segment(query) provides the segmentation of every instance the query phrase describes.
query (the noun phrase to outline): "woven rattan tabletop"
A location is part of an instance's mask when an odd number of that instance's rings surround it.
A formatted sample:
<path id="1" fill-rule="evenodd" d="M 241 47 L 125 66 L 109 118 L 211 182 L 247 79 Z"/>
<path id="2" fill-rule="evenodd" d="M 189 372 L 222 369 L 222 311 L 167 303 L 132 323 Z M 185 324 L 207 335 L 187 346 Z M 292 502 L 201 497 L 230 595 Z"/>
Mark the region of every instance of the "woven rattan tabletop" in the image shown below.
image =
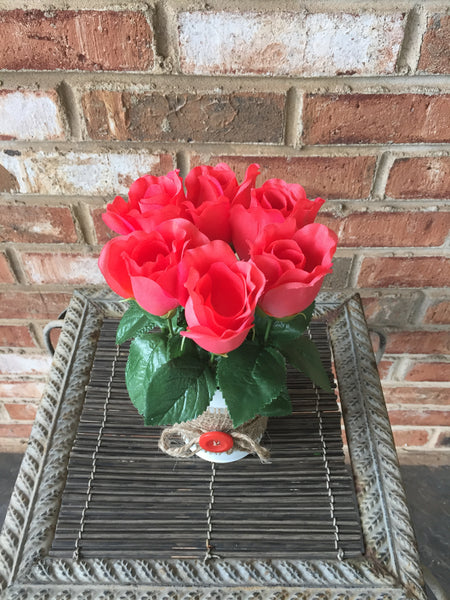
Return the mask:
<path id="1" fill-rule="evenodd" d="M 337 379 L 352 467 L 345 464 L 342 450 L 341 419 L 335 395 L 323 393 L 294 371 L 287 376 L 295 413 L 289 417 L 271 419 L 263 442 L 271 451 L 271 464 L 261 464 L 256 456 L 216 468 L 196 457 L 176 461 L 157 450 L 158 428 L 146 428 L 128 399 L 123 380 L 128 347 L 115 348 L 114 332 L 125 306 L 109 291 L 81 290 L 73 295 L 54 357 L 52 367 L 0 537 L 0 585 L 5 599 L 150 600 L 232 599 L 237 600 L 388 599 L 425 598 L 416 545 L 403 492 L 394 445 L 366 323 L 357 296 L 346 301 L 337 294 L 320 294 L 311 331 L 331 375 L 332 361 Z M 209 540 L 214 550 L 206 554 L 205 541 Z"/>

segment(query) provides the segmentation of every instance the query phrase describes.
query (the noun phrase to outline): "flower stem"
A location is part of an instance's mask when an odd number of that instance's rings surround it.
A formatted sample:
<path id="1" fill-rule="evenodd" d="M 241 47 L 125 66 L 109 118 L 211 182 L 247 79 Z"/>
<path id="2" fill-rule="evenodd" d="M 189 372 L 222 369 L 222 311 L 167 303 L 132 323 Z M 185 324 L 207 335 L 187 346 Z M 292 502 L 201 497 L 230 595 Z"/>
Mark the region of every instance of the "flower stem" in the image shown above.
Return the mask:
<path id="1" fill-rule="evenodd" d="M 264 344 L 268 344 L 267 343 L 270 333 L 273 323 L 273 319 L 269 319 L 267 323 L 264 338 Z"/>
<path id="2" fill-rule="evenodd" d="M 172 322 L 171 318 L 168 318 L 167 321 L 170 336 L 171 338 L 174 334 L 174 331 Z"/>

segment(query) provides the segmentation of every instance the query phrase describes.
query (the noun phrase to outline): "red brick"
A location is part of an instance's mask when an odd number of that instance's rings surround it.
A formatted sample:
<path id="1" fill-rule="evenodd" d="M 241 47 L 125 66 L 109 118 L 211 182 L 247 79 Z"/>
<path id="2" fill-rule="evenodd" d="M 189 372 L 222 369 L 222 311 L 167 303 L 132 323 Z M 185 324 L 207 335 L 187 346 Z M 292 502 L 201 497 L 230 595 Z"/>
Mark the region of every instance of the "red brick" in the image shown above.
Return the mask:
<path id="1" fill-rule="evenodd" d="M 261 185 L 267 178 L 281 178 L 291 183 L 299 183 L 304 187 L 309 198 L 320 196 L 324 198 L 343 198 L 354 199 L 367 197 L 370 193 L 376 160 L 374 156 L 342 157 L 295 157 L 291 158 L 279 157 L 250 156 L 250 157 L 196 155 L 192 157 L 191 166 L 193 167 L 199 164 L 216 164 L 224 160 L 236 173 L 240 182 L 243 178 L 248 164 L 257 163 L 261 168 L 261 174 L 256 185 Z"/>
<path id="2" fill-rule="evenodd" d="M 11 420 L 20 421 L 33 421 L 36 415 L 37 409 L 36 405 L 32 404 L 18 403 L 5 403 L 4 406 Z"/>
<path id="3" fill-rule="evenodd" d="M 84 10 L 78 11 L 55 11 L 50 13 L 37 10 L 13 10 L 0 12 L 0 27 L 2 31 L 0 46 L 0 68 L 10 70 L 30 69 L 35 70 L 52 70 L 56 69 L 89 71 L 110 70 L 122 71 L 127 70 L 147 70 L 153 66 L 152 33 L 149 25 L 144 15 L 137 12 L 125 11 L 121 12 Z"/>
<path id="4" fill-rule="evenodd" d="M 394 362 L 389 360 L 381 360 L 378 364 L 377 366 L 380 379 L 387 379 L 389 375 L 390 370 Z"/>
<path id="5" fill-rule="evenodd" d="M 31 432 L 32 426 L 31 424 L 0 424 L 0 438 L 29 438 Z"/>
<path id="6" fill-rule="evenodd" d="M 392 426 L 399 425 L 410 425 L 433 426 L 450 426 L 450 411 L 446 410 L 426 408 L 418 409 L 395 409 L 389 408 L 389 419 Z"/>
<path id="7" fill-rule="evenodd" d="M 0 206 L 2 217 L 0 225 L 0 242 L 35 243 L 44 243 L 63 242 L 68 243 L 77 241 L 77 235 L 69 208 L 63 207 L 18 206 Z"/>
<path id="8" fill-rule="evenodd" d="M 450 447 L 450 430 L 446 431 L 443 431 L 440 433 L 436 442 L 436 446 L 446 448 Z"/>
<path id="9" fill-rule="evenodd" d="M 104 244 L 108 242 L 112 238 L 117 236 L 117 234 L 108 228 L 104 223 L 102 217 L 107 208 L 103 207 L 101 208 L 97 208 L 91 209 L 91 213 L 94 224 L 98 244 Z"/>
<path id="10" fill-rule="evenodd" d="M 137 93 L 96 90 L 87 93 L 83 96 L 82 101 L 87 124 L 88 135 L 95 140 L 150 141 L 174 141 L 264 143 L 282 143 L 283 139 L 285 95 L 270 93 L 197 94 L 189 93 Z"/>
<path id="11" fill-rule="evenodd" d="M 15 175 L 9 172 L 4 166 L 0 164 L 0 192 L 5 193 L 11 193 L 19 191 L 19 184 Z"/>
<path id="12" fill-rule="evenodd" d="M 67 308 L 71 298 L 71 293 L 47 292 L 49 293 L 28 292 L 9 290 L 0 292 L 0 318 L 5 319 L 33 319 L 52 320 L 57 318 L 60 313 Z"/>
<path id="13" fill-rule="evenodd" d="M 14 283 L 15 281 L 14 276 L 11 270 L 8 262 L 5 255 L 2 253 L 0 253 L 0 283 Z"/>
<path id="14" fill-rule="evenodd" d="M 348 94 L 344 95 L 307 95 L 304 112 L 304 127 L 303 140 L 305 144 L 334 144 L 387 143 L 448 142 L 450 138 L 450 123 L 448 117 L 450 110 L 450 94 L 435 96 L 422 94 Z"/>
<path id="15" fill-rule="evenodd" d="M 450 229 L 450 212 L 388 212 L 354 213 L 341 217 L 335 217 L 330 213 L 320 212 L 316 221 L 325 224 L 337 233 L 340 247 L 396 247 L 413 246 L 418 247 L 439 246 L 444 243 Z"/>
<path id="16" fill-rule="evenodd" d="M 386 402 L 392 404 L 409 404 L 450 406 L 450 387 L 413 387 L 385 387 L 383 389 Z"/>
<path id="17" fill-rule="evenodd" d="M 450 157 L 417 157 L 411 158 L 397 159 L 392 166 L 386 188 L 386 195 L 393 198 L 402 199 L 416 199 L 427 198 L 444 199 L 450 197 Z"/>
<path id="18" fill-rule="evenodd" d="M 32 381 L 0 381 L 0 397 L 4 398 L 21 399 L 38 399 L 42 396 L 45 386 L 44 382 L 30 380 Z"/>
<path id="19" fill-rule="evenodd" d="M 0 325 L 0 346 L 7 347 L 35 347 L 36 345 L 27 326 L 17 326 L 9 325 L 11 326 Z"/>
<path id="20" fill-rule="evenodd" d="M 405 430 L 397 429 L 393 429 L 393 434 L 394 440 L 396 447 L 418 447 L 423 446 L 427 444 L 430 438 L 429 430 L 423 429 L 411 429 Z"/>
<path id="21" fill-rule="evenodd" d="M 450 331 L 431 332 L 427 331 L 407 331 L 403 332 L 388 333 L 387 340 L 386 352 L 396 354 L 410 353 L 415 354 L 441 354 L 450 353 Z"/>
<path id="22" fill-rule="evenodd" d="M 44 284 L 56 284 L 67 283 L 76 285 L 83 284 L 104 284 L 104 280 L 101 274 L 97 263 L 98 257 L 81 254 L 59 252 L 54 254 L 48 253 L 34 253 L 30 252 L 22 254 L 22 261 L 28 278 L 31 283 Z"/>
<path id="23" fill-rule="evenodd" d="M 428 308 L 424 318 L 424 323 L 437 324 L 450 324 L 450 301 L 445 300 L 443 301 L 437 302 L 432 305 Z"/>
<path id="24" fill-rule="evenodd" d="M 450 362 L 415 362 L 412 367 L 405 376 L 405 381 L 429 381 L 450 382 Z"/>
<path id="25" fill-rule="evenodd" d="M 450 260 L 443 257 L 413 257 L 409 258 L 399 257 L 370 257 L 363 260 L 358 281 L 358 286 L 363 287 L 446 287 L 450 279 Z"/>
<path id="26" fill-rule="evenodd" d="M 62 116 L 57 94 L 55 90 L 45 91 L 15 90 L 0 90 L 0 140 L 61 140 L 65 138 Z"/>
<path id="27" fill-rule="evenodd" d="M 450 73 L 450 15 L 436 14 L 428 18 L 427 29 L 422 41 L 421 53 L 418 65 L 418 69 L 432 73 Z"/>

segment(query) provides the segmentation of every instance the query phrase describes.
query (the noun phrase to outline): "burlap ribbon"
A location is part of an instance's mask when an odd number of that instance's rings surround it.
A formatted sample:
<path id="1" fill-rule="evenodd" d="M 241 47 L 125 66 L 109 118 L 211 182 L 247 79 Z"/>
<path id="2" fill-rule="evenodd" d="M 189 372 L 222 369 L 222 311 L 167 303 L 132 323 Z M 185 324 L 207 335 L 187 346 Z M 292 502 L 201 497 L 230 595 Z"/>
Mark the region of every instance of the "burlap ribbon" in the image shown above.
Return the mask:
<path id="1" fill-rule="evenodd" d="M 268 417 L 258 416 L 234 429 L 229 413 L 216 411 L 212 412 L 207 410 L 194 420 L 176 424 L 163 430 L 159 442 L 159 448 L 170 456 L 186 458 L 192 456 L 200 449 L 199 440 L 202 434 L 211 431 L 220 431 L 225 432 L 232 436 L 234 442 L 233 447 L 228 453 L 234 450 L 240 450 L 256 454 L 263 463 L 269 462 L 270 453 L 267 449 L 261 446 L 259 442 L 266 428 Z"/>

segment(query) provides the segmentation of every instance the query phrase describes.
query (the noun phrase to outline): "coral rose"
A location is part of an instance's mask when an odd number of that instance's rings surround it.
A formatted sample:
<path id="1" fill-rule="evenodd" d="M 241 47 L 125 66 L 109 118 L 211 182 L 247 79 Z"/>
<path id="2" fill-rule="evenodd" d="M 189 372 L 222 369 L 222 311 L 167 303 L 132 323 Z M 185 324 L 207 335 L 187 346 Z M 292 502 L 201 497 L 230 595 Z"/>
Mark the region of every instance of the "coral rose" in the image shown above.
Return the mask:
<path id="1" fill-rule="evenodd" d="M 155 228 L 153 232 L 136 231 L 122 237 L 113 238 L 103 248 L 99 258 L 99 267 L 107 283 L 116 293 L 125 298 L 134 298 L 143 309 L 154 315 L 162 316 L 179 305 L 183 305 L 187 298 L 187 291 L 184 285 L 184 280 L 180 274 L 180 262 L 186 250 L 209 242 L 208 238 L 204 235 L 189 221 L 182 219 L 174 219 L 165 222 Z"/>
<path id="2" fill-rule="evenodd" d="M 141 230 L 149 232 L 153 230 L 155 226 L 167 220 L 184 216 L 184 210 L 182 204 L 185 198 L 182 182 L 177 170 L 160 177 L 148 175 L 139 178 L 130 186 L 127 203 L 122 197 L 117 196 L 112 203 L 107 205 L 106 212 L 102 216 L 105 224 L 117 233 L 124 235 L 136 230 Z"/>
<path id="3" fill-rule="evenodd" d="M 249 256 L 251 243 L 259 236 L 267 225 L 273 223 L 282 223 L 288 218 L 294 219 L 298 229 L 308 224 L 313 223 L 320 208 L 325 203 L 323 199 L 308 200 L 304 188 L 297 184 L 289 184 L 280 179 L 269 179 L 259 188 L 255 187 L 256 176 L 259 174 L 258 165 L 254 164 L 249 166 L 244 182 L 240 187 L 232 203 L 231 214 L 232 242 L 239 256 L 246 260 Z"/>
<path id="4" fill-rule="evenodd" d="M 276 318 L 282 318 L 294 315 L 302 311 L 312 303 L 319 291 L 326 274 L 332 272 L 332 257 L 336 249 L 337 237 L 335 233 L 323 225 L 314 223 L 306 225 L 298 230 L 294 219 L 289 219 L 281 224 L 267 226 L 252 247 L 251 259 L 266 277 L 266 285 L 258 305 L 268 314 Z"/>
<path id="5" fill-rule="evenodd" d="M 224 163 L 220 163 L 214 167 L 206 166 L 199 166 L 192 169 L 185 179 L 187 200 L 184 204 L 187 216 L 196 226 L 212 240 L 219 239 L 231 241 L 231 233 L 229 219 L 230 200 L 236 192 L 238 185 L 234 172 Z"/>
<path id="6" fill-rule="evenodd" d="M 184 268 L 188 274 L 186 282 L 186 286 L 189 296 L 185 306 L 185 313 L 188 329 L 183 335 L 190 338 L 207 351 L 217 354 L 225 354 L 237 348 L 245 339 L 254 322 L 254 312 L 265 283 L 264 276 L 255 265 L 244 261 L 238 261 L 230 246 L 219 239 L 205 245 L 186 252 L 183 261 Z"/>

